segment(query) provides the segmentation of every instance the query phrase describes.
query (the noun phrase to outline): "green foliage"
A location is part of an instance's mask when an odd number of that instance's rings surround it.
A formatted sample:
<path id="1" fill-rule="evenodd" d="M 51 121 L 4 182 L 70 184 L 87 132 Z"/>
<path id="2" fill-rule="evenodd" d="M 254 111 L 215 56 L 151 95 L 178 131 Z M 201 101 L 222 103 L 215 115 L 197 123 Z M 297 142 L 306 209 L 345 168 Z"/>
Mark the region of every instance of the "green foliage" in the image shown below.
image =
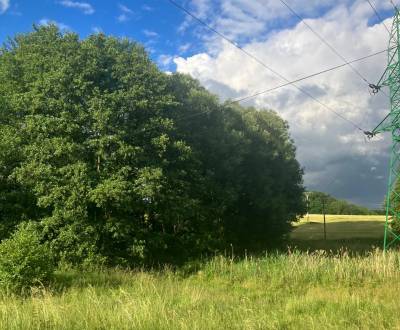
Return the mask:
<path id="1" fill-rule="evenodd" d="M 340 200 L 333 197 L 325 193 L 319 192 L 309 192 L 309 213 L 314 214 L 322 214 L 325 206 L 325 213 L 328 214 L 354 215 L 378 215 L 382 214 L 382 210 L 371 210 L 365 207 L 359 206 L 348 202 L 344 200 Z"/>
<path id="2" fill-rule="evenodd" d="M 20 292 L 35 286 L 40 286 L 46 283 L 52 276 L 55 266 L 48 244 L 41 243 L 37 229 L 33 224 L 25 223 L 18 226 L 18 229 L 13 233 L 11 237 L 2 241 L 0 245 L 0 287 L 13 292 Z"/>
<path id="3" fill-rule="evenodd" d="M 179 261 L 225 248 L 231 244 L 248 249 L 272 245 L 289 231 L 290 223 L 305 211 L 303 199 L 302 172 L 295 158 L 295 149 L 285 122 L 274 112 L 224 104 L 189 77 L 177 74 L 167 76 L 153 64 L 142 47 L 136 43 L 99 34 L 81 40 L 73 33 L 61 34 L 55 26 L 35 27 L 32 33 L 19 35 L 0 50 L 0 134 L 0 238 L 8 237 L 19 223 L 29 218 L 41 224 L 43 237 L 56 257 L 66 263 L 78 264 L 98 260 L 120 265 Z"/>
<path id="4" fill-rule="evenodd" d="M 302 179 L 302 172 L 295 158 L 295 147 L 288 133 L 288 125 L 275 112 L 268 110 L 259 111 L 253 108 L 243 108 L 238 105 L 220 105 L 215 98 L 202 88 L 197 82 L 186 76 L 174 75 L 171 78 L 174 89 L 182 108 L 181 112 L 192 112 L 187 116 L 196 116 L 196 120 L 184 120 L 185 116 L 180 115 L 181 121 L 177 121 L 178 131 L 183 139 L 189 143 L 206 170 L 202 173 L 202 186 L 198 191 L 204 191 L 207 202 L 202 209 L 210 209 L 212 215 L 218 214 L 226 241 L 238 248 L 249 249 L 263 249 L 270 245 L 276 244 L 289 229 L 291 221 L 296 221 L 296 216 L 305 212 L 305 206 L 301 197 L 303 192 Z"/>

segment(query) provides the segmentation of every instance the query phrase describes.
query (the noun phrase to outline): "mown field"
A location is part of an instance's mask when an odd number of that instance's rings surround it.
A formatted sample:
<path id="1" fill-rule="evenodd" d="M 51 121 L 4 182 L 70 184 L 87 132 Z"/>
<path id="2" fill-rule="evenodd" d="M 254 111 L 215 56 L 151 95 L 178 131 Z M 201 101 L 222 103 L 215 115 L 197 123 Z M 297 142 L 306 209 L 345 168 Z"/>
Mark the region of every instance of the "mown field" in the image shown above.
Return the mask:
<path id="1" fill-rule="evenodd" d="M 323 251 L 309 252 L 270 253 L 257 258 L 248 257 L 241 260 L 215 256 L 212 260 L 189 265 L 179 270 L 166 269 L 161 271 L 131 271 L 117 270 L 89 271 L 64 270 L 57 273 L 57 278 L 48 290 L 35 290 L 29 297 L 0 296 L 0 329 L 7 329 L 313 329 L 400 329 L 400 322 L 397 316 L 400 290 L 400 254 L 392 250 L 384 256 L 378 249 L 358 256 L 344 251 L 335 255 Z M 347 225 L 340 228 L 371 228 L 371 237 L 376 240 L 382 225 L 382 219 L 371 219 L 375 224 L 366 222 L 364 227 L 360 223 L 363 219 L 343 218 Z M 309 235 L 320 241 L 313 224 L 301 223 L 293 233 L 294 239 L 312 241 L 308 238 L 306 229 L 310 228 Z M 332 220 L 330 229 L 337 228 Z M 346 229 L 343 233 L 347 239 L 349 234 Z M 365 236 L 369 237 L 366 232 L 361 233 Z M 342 221 L 336 219 L 337 225 Z"/>

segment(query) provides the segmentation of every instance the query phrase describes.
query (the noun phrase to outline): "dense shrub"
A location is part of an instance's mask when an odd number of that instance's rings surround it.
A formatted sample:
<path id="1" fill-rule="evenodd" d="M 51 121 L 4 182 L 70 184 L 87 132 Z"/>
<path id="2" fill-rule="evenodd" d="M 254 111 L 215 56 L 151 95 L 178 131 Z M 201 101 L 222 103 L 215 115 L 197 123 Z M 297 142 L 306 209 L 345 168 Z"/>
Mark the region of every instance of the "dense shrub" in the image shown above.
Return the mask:
<path id="1" fill-rule="evenodd" d="M 47 245 L 40 242 L 38 233 L 34 225 L 28 223 L 24 223 L 18 226 L 17 231 L 13 233 L 11 237 L 2 241 L 0 245 L 0 288 L 15 292 L 20 292 L 34 286 L 40 286 L 46 283 L 52 276 L 54 269 L 54 262 L 50 250 Z"/>
<path id="2" fill-rule="evenodd" d="M 18 35 L 0 50 L 0 239 L 7 238 L 19 223 L 30 219 L 41 224 L 41 235 L 58 259 L 73 264 L 107 262 L 120 265 L 154 264 L 180 261 L 233 246 L 248 249 L 255 246 L 265 247 L 284 236 L 290 229 L 289 223 L 304 211 L 303 199 L 302 172 L 296 158 L 296 150 L 288 132 L 287 123 L 271 110 L 246 108 L 230 103 L 223 104 L 192 78 L 178 74 L 166 75 L 150 60 L 143 47 L 131 41 L 97 34 L 84 39 L 73 33 L 60 33 L 56 26 L 36 27 L 32 33 Z"/>

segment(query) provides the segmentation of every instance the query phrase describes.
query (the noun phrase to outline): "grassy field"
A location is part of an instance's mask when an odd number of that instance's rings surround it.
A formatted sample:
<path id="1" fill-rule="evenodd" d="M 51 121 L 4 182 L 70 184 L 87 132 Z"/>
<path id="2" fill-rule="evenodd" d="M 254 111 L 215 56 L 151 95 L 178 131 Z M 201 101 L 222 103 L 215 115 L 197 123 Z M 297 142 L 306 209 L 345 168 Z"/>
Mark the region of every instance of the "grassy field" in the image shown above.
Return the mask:
<path id="1" fill-rule="evenodd" d="M 233 260 L 229 258 L 219 257 L 175 271 L 168 269 L 156 272 L 112 270 L 85 272 L 66 270 L 57 273 L 57 278 L 49 289 L 35 290 L 29 297 L 23 298 L 14 296 L 0 295 L 0 329 L 322 329 L 400 329 L 400 321 L 397 316 L 400 290 L 400 253 L 392 251 L 384 255 L 378 249 L 363 255 L 352 255 L 346 252 L 335 255 L 322 251 L 310 252 L 273 253 L 254 259 Z M 346 217 L 342 221 L 351 223 L 341 228 L 363 228 L 359 222 L 365 221 L 366 228 L 371 228 L 371 237 L 376 238 L 382 226 L 382 219 L 369 219 L 380 223 L 376 227 L 364 220 Z M 307 237 L 319 238 L 309 223 L 300 223 L 293 234 L 296 239 L 310 241 Z M 330 224 L 341 223 L 336 217 Z M 345 229 L 342 235 L 349 235 Z M 312 228 L 307 234 L 306 228 Z"/>
<path id="2" fill-rule="evenodd" d="M 385 216 L 368 216 L 346 215 L 326 215 L 326 241 L 324 237 L 323 215 L 311 215 L 305 217 L 299 222 L 294 224 L 295 228 L 290 237 L 292 246 L 295 246 L 302 250 L 317 250 L 319 249 L 336 251 L 343 248 L 347 249 L 354 252 L 369 252 L 377 247 L 381 247 L 383 239 Z"/>

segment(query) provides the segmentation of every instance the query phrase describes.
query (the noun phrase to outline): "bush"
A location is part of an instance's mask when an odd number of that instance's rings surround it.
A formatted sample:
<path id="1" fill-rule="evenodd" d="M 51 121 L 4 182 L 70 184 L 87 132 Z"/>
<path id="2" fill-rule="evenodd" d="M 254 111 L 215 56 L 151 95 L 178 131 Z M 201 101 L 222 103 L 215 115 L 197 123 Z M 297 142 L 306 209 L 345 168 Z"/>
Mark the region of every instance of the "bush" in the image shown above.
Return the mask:
<path id="1" fill-rule="evenodd" d="M 41 244 L 37 229 L 33 223 L 22 223 L 10 238 L 2 241 L 0 245 L 0 288 L 19 293 L 32 287 L 45 284 L 52 276 L 55 266 L 50 250 L 47 244 Z"/>
<path id="2" fill-rule="evenodd" d="M 290 232 L 290 223 L 306 212 L 303 197 L 302 170 L 296 159 L 296 150 L 286 122 L 271 110 L 242 107 L 238 104 L 223 103 L 192 78 L 178 74 L 168 75 L 158 69 L 142 46 L 128 40 L 97 34 L 84 39 L 73 33 L 62 33 L 55 25 L 35 27 L 33 33 L 19 34 L 0 49 L 0 225 L 0 238 L 8 238 L 16 224 L 27 219 L 40 223 L 43 228 L 43 241 L 48 242 L 52 252 L 62 262 L 91 267 L 106 260 L 109 265 L 130 266 L 179 263 L 234 246 L 238 249 L 256 252 L 261 248 L 278 247 L 277 242 Z M 196 116 L 196 120 L 181 120 Z"/>

